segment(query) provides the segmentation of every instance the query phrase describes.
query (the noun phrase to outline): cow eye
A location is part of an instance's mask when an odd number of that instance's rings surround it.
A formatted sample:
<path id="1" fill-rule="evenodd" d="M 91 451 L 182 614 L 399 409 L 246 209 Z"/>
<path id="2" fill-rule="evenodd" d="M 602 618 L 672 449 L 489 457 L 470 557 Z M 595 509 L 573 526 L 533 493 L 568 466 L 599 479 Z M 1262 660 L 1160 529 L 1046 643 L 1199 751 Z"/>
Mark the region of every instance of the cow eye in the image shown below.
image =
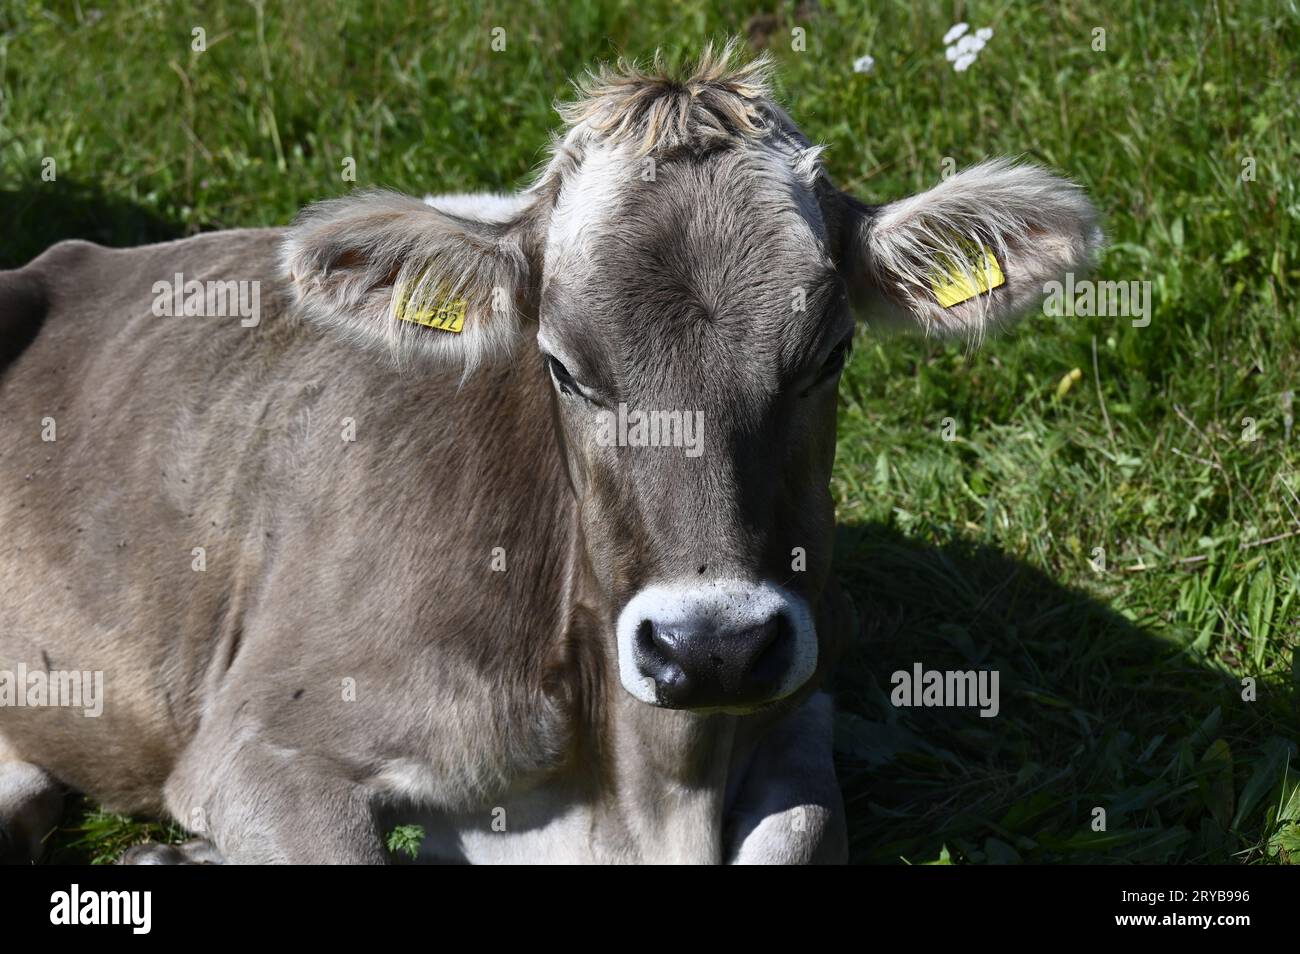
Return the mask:
<path id="1" fill-rule="evenodd" d="M 819 371 L 814 384 L 819 384 L 838 375 L 842 370 L 852 349 L 853 338 L 851 334 L 838 344 L 830 353 Z"/>
<path id="2" fill-rule="evenodd" d="M 547 354 L 546 358 L 549 369 L 561 393 L 581 395 L 581 391 L 574 378 L 563 364 L 553 356 Z"/>
<path id="3" fill-rule="evenodd" d="M 834 348 L 824 364 L 822 374 L 826 376 L 837 373 L 843 368 L 852 345 L 851 339 L 846 339 Z"/>

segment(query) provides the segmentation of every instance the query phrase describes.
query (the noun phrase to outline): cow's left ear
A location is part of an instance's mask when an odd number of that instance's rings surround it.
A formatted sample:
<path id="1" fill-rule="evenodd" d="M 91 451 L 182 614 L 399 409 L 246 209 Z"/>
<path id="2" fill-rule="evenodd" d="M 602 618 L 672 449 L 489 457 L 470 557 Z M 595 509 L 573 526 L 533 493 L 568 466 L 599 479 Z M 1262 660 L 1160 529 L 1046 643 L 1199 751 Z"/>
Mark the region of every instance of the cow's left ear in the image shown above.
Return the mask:
<path id="1" fill-rule="evenodd" d="M 1039 305 L 1046 294 L 1044 283 L 1089 270 L 1103 241 L 1095 209 L 1079 187 L 1038 167 L 1004 160 L 988 161 L 957 174 L 928 191 L 877 208 L 842 195 L 841 267 L 855 305 L 868 322 L 902 323 L 930 333 L 978 336 L 989 328 Z"/>
<path id="2" fill-rule="evenodd" d="M 304 318 L 370 350 L 390 355 L 400 366 L 416 362 L 469 370 L 495 355 L 508 353 L 522 336 L 522 322 L 536 313 L 528 250 L 532 231 L 529 209 L 522 207 L 515 220 L 482 220 L 441 211 L 420 200 L 390 192 L 370 192 L 315 204 L 302 213 L 282 244 L 282 263 Z"/>

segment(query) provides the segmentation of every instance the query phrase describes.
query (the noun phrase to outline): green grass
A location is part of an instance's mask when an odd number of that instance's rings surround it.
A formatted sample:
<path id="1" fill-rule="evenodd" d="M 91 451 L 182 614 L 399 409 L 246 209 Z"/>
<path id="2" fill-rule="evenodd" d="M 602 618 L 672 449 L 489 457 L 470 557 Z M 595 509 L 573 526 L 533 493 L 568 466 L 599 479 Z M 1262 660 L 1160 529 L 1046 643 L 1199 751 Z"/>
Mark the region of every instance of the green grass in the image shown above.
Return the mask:
<path id="1" fill-rule="evenodd" d="M 993 154 L 1027 155 L 1081 181 L 1104 211 L 1110 242 L 1099 277 L 1153 283 L 1151 325 L 1135 329 L 1127 319 L 1034 317 L 977 351 L 922 340 L 862 338 L 844 382 L 835 490 L 841 524 L 836 561 L 864 619 L 862 640 L 842 666 L 837 748 L 857 861 L 1285 862 L 1300 856 L 1300 775 L 1296 763 L 1300 535 L 1300 476 L 1288 397 L 1299 384 L 1300 90 L 1300 9 L 1294 1 L 915 4 L 825 0 L 810 13 L 768 2 L 752 36 L 767 32 L 780 65 L 781 95 L 810 137 L 830 145 L 826 161 L 840 184 L 878 202 L 934 185 L 948 156 L 960 167 Z M 517 188 L 538 163 L 568 78 L 602 56 L 695 51 L 705 38 L 748 32 L 751 4 L 575 1 L 561 17 L 546 3 L 225 3 L 0 3 L 0 267 L 20 263 L 56 239 L 77 235 L 120 245 L 214 228 L 285 223 L 306 202 L 376 184 L 413 192 Z M 1001 672 L 1002 714 L 981 720 L 973 710 L 900 710 L 889 704 L 890 674 L 917 661 L 940 668 L 994 667 Z M 65 857 L 102 858 L 160 830 L 75 808 L 57 842 Z M 959 75 L 945 63 L 940 37 L 959 18 L 997 31 L 973 68 Z M 877 58 L 873 75 L 854 75 L 850 63 L 864 52 Z M 790 27 L 807 29 L 807 51 L 790 50 Z M 207 52 L 190 50 L 192 28 L 206 29 Z M 507 50 L 491 51 L 492 27 L 506 29 Z M 57 159 L 57 181 L 40 179 L 45 156 Z M 1239 182 L 1244 157 L 1254 158 L 1256 181 Z M 1107 831 L 1090 829 L 1095 807 L 1107 810 Z M 1091 49 L 1094 27 L 1106 29 L 1106 52 Z M 356 159 L 356 183 L 341 178 L 345 157 Z M 956 422 L 956 440 L 940 439 L 943 418 Z M 1256 421 L 1256 440 L 1243 441 L 1243 417 Z M 1245 677 L 1256 681 L 1256 701 L 1242 700 Z M 1105 571 L 1089 562 L 1104 547 Z"/>

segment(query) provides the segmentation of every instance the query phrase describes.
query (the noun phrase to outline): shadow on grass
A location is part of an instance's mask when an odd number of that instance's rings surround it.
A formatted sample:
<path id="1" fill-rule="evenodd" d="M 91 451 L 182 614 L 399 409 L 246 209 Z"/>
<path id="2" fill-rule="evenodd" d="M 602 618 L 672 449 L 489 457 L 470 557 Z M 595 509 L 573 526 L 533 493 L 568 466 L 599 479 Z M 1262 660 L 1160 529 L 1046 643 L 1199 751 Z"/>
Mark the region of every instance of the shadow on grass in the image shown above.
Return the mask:
<path id="1" fill-rule="evenodd" d="M 64 178 L 40 186 L 19 190 L 0 190 L 0 222 L 5 224 L 5 233 L 0 239 L 0 269 L 12 269 L 27 263 L 53 244 L 65 239 L 82 239 L 113 247 L 122 247 L 169 240 L 187 234 L 181 223 L 167 219 L 133 202 L 108 196 L 94 187 Z"/>
<path id="2" fill-rule="evenodd" d="M 856 862 L 933 862 L 948 858 L 989 863 L 1026 861 L 1108 863 L 1286 860 L 1265 809 L 1279 793 L 1295 748 L 1294 702 L 1288 682 L 1260 690 L 1260 702 L 1244 702 L 1240 680 L 1137 625 L 1085 593 L 1062 586 L 1024 562 L 960 539 L 934 546 L 919 543 L 884 525 L 841 526 L 837 534 L 836 570 L 855 600 L 862 623 L 859 642 L 847 652 L 837 673 L 837 765 L 850 817 L 851 856 Z M 982 718 L 978 708 L 902 708 L 891 702 L 892 673 L 912 670 L 917 662 L 927 670 L 997 670 L 1001 711 Z M 1105 811 L 1105 830 L 1094 830 L 1100 809 Z"/>

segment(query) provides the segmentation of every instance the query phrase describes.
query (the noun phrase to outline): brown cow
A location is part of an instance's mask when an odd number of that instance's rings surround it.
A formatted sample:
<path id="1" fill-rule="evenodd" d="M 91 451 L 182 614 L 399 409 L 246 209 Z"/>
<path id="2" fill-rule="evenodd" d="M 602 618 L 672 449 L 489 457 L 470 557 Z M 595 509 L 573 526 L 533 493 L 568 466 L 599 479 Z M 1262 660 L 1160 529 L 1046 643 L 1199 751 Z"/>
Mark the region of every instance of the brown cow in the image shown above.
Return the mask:
<path id="1" fill-rule="evenodd" d="M 834 188 L 814 148 L 770 98 L 765 61 L 736 66 L 729 47 L 680 80 L 623 67 L 590 76 L 538 181 L 519 195 L 414 199 L 374 192 L 311 207 L 290 230 L 229 231 L 125 251 L 66 241 L 0 281 L 0 799 L 0 840 L 26 857 L 52 821 L 65 785 L 121 811 L 167 813 L 204 840 L 183 848 L 142 847 L 134 861 L 383 862 L 385 826 L 420 819 L 429 860 L 837 862 L 847 856 L 843 810 L 832 767 L 830 699 L 819 690 L 849 618 L 831 580 L 836 387 L 859 316 L 974 336 L 1040 301 L 1044 282 L 1085 267 L 1100 242 L 1093 209 L 1077 187 L 1032 166 L 987 162 L 906 200 L 871 207 Z"/>

